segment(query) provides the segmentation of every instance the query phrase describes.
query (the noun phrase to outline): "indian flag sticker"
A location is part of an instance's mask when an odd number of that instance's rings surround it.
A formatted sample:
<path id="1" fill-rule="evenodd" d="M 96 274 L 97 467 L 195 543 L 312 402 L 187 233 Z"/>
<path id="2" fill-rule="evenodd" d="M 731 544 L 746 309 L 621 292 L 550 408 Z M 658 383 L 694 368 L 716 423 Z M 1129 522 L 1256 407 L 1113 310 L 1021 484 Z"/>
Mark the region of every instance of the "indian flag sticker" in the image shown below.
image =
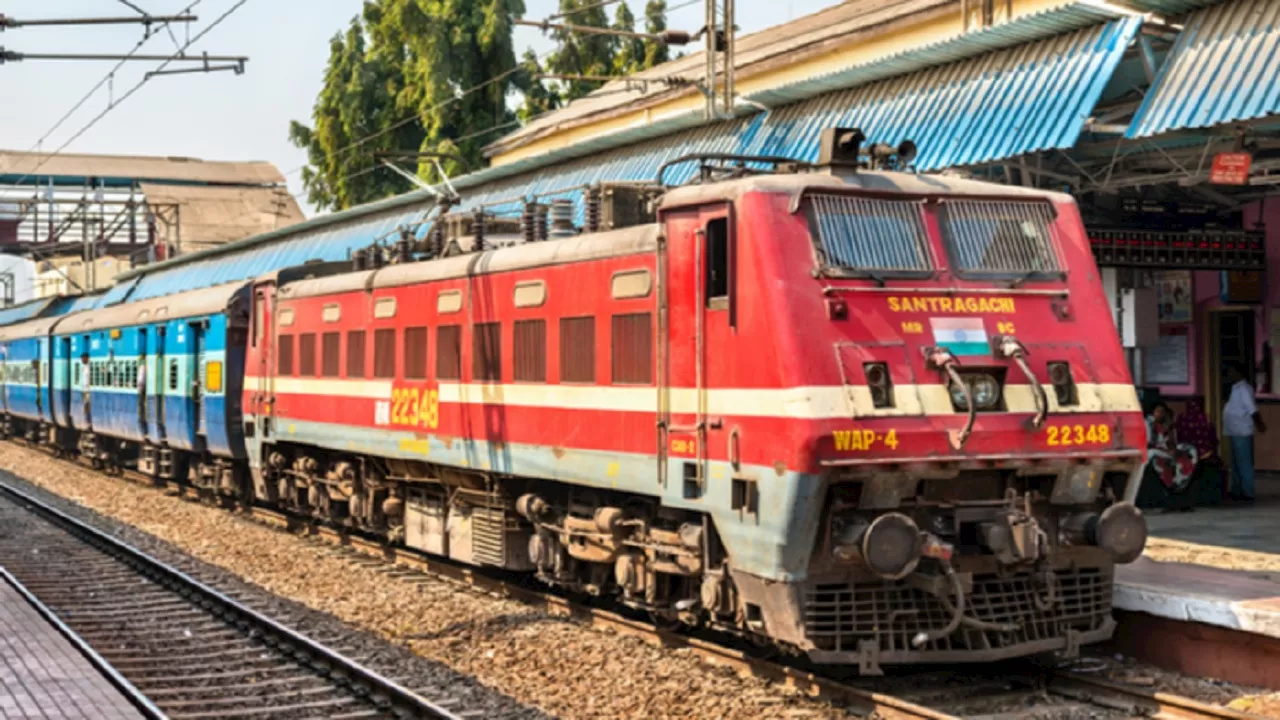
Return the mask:
<path id="1" fill-rule="evenodd" d="M 991 355 L 991 350 L 983 320 L 979 318 L 931 318 L 930 323 L 936 345 L 949 350 L 954 356 L 976 356 Z"/>

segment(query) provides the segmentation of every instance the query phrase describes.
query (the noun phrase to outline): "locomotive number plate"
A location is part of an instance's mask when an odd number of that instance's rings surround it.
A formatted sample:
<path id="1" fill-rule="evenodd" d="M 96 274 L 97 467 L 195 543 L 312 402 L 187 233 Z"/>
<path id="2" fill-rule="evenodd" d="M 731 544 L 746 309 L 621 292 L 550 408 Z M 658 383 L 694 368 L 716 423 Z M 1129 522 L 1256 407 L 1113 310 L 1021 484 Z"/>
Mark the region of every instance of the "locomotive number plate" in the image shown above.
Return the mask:
<path id="1" fill-rule="evenodd" d="M 437 429 L 439 425 L 439 390 L 415 387 L 393 387 L 391 403 L 382 402 L 378 403 L 376 420 L 378 424 L 389 425 L 397 427 Z"/>
<path id="2" fill-rule="evenodd" d="M 1046 427 L 1047 445 L 1053 447 L 1063 447 L 1109 445 L 1112 440 L 1112 430 L 1110 426 L 1103 424 L 1094 424 L 1090 425 L 1072 425 L 1050 426 Z"/>
<path id="3" fill-rule="evenodd" d="M 879 433 L 870 429 L 853 429 L 855 430 L 833 431 L 832 436 L 836 452 L 864 452 L 882 447 L 892 450 L 896 450 L 899 444 L 896 428 L 883 433 Z"/>

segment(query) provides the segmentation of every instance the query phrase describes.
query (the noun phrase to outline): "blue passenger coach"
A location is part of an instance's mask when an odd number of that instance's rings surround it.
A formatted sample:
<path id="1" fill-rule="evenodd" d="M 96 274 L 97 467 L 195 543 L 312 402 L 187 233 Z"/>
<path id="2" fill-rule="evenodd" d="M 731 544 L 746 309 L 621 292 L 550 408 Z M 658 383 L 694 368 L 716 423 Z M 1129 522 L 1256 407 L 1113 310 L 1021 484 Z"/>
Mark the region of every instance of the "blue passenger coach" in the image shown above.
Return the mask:
<path id="1" fill-rule="evenodd" d="M 72 321 L 61 323 L 54 330 L 54 344 L 67 347 L 72 367 L 70 374 L 70 421 L 79 432 L 80 451 L 105 463 L 115 458 L 137 459 L 138 470 L 166 479 L 186 479 L 188 468 L 209 476 L 231 469 L 230 461 L 244 458 L 244 443 L 239 433 L 244 355 L 248 320 L 248 283 L 240 282 L 82 313 Z"/>

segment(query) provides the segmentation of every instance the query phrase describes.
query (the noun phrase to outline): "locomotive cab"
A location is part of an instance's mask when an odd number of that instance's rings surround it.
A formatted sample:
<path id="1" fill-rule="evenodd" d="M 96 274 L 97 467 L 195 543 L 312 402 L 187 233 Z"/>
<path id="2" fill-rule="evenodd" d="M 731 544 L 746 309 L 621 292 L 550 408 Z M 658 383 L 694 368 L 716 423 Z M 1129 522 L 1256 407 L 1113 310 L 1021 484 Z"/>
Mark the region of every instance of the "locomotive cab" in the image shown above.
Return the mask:
<path id="1" fill-rule="evenodd" d="M 932 176 L 868 170 L 828 159 L 818 171 L 765 174 L 680 188 L 662 198 L 665 329 L 660 324 L 659 357 L 669 359 L 660 388 L 663 469 L 686 501 L 712 503 L 741 625 L 828 663 L 850 663 L 874 673 L 882 663 L 983 661 L 1047 651 L 1075 654 L 1080 645 L 1110 637 L 1113 565 L 1137 559 L 1146 541 L 1145 521 L 1133 505 L 1146 440 L 1140 407 L 1075 202 L 1066 195 Z"/>

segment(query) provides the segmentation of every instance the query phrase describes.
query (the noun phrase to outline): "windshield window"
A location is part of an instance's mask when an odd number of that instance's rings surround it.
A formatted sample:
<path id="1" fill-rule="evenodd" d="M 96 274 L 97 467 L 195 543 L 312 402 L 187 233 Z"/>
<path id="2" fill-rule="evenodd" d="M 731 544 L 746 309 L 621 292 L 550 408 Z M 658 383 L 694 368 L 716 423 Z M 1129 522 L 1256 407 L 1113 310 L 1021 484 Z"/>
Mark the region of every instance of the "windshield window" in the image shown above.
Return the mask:
<path id="1" fill-rule="evenodd" d="M 1061 270 L 1053 235 L 1055 215 L 1051 204 L 1040 202 L 966 201 L 944 201 L 940 217 L 944 238 L 957 270 L 963 274 L 1016 275 L 1055 274 Z"/>
<path id="2" fill-rule="evenodd" d="M 921 202 L 831 195 L 813 195 L 809 203 L 815 239 L 823 268 L 851 275 L 867 274 L 928 273 L 932 268 Z"/>

